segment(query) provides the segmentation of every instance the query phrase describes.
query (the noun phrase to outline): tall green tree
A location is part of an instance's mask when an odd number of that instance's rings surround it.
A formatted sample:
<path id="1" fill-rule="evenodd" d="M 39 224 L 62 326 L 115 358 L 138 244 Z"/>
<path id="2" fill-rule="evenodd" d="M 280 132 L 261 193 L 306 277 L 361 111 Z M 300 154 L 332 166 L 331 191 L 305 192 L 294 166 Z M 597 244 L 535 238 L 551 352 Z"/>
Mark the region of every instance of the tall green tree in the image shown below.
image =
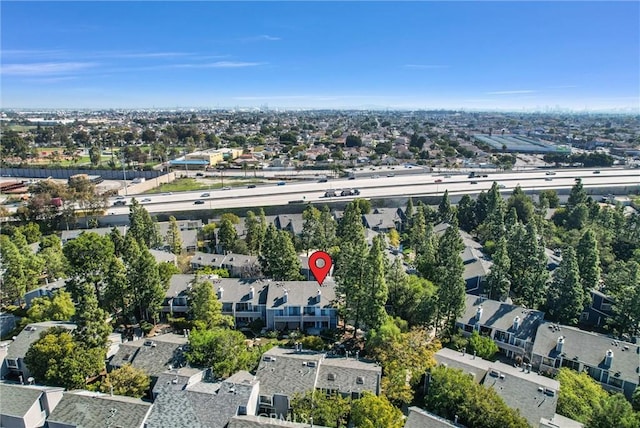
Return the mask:
<path id="1" fill-rule="evenodd" d="M 139 243 L 143 243 L 149 248 L 158 248 L 162 243 L 162 238 L 160 235 L 157 224 L 151 217 L 147 210 L 134 198 L 132 198 L 130 206 L 129 219 L 129 230 L 127 235 L 132 235 Z"/>
<path id="2" fill-rule="evenodd" d="M 512 194 L 507 201 L 506 210 L 507 212 L 513 208 L 516 210 L 518 220 L 526 224 L 534 218 L 535 208 L 533 202 L 530 197 L 526 195 L 519 185 L 513 190 Z"/>
<path id="3" fill-rule="evenodd" d="M 507 248 L 507 240 L 502 236 L 497 243 L 492 258 L 493 263 L 489 274 L 486 279 L 486 290 L 490 299 L 505 301 L 509 294 L 511 283 L 509 275 L 511 264 Z"/>
<path id="4" fill-rule="evenodd" d="M 197 277 L 189 293 L 189 298 L 190 316 L 194 321 L 195 327 L 201 330 L 210 329 L 216 327 L 233 325 L 233 319 L 222 314 L 222 303 L 218 300 L 212 283 L 201 278 Z"/>
<path id="5" fill-rule="evenodd" d="M 336 244 L 336 234 L 337 224 L 328 207 L 326 204 L 322 209 L 320 213 L 317 241 L 318 249 L 326 252 Z"/>
<path id="6" fill-rule="evenodd" d="M 408 322 L 409 326 L 422 325 L 430 325 L 433 319 L 434 313 L 435 286 L 429 280 L 413 275 L 406 275 L 404 267 L 400 258 L 396 258 L 387 272 L 386 279 L 389 291 L 388 302 L 388 306 L 392 311 L 390 315 L 396 316 Z"/>
<path id="7" fill-rule="evenodd" d="M 135 300 L 132 287 L 127 275 L 127 268 L 121 259 L 114 257 L 111 262 L 105 279 L 104 300 L 104 307 L 107 311 L 118 314 L 127 321 L 133 313 L 133 304 Z"/>
<path id="8" fill-rule="evenodd" d="M 98 374 L 104 367 L 105 350 L 98 348 L 86 348 L 77 343 L 70 332 L 66 328 L 57 327 L 42 332 L 39 338 L 32 344 L 26 353 L 24 361 L 38 384 L 62 387 L 69 389 L 85 389 L 87 378 Z"/>
<path id="9" fill-rule="evenodd" d="M 364 304 L 367 308 L 367 311 L 363 313 L 363 321 L 366 326 L 374 329 L 383 324 L 387 316 L 385 308 L 385 304 L 388 298 L 388 289 L 385 277 L 385 250 L 384 237 L 378 234 L 373 240 L 366 262 L 365 283 L 368 291 L 365 295 Z"/>
<path id="10" fill-rule="evenodd" d="M 234 247 L 236 242 L 238 238 L 237 232 L 231 220 L 227 219 L 223 219 L 220 225 L 220 228 L 218 234 L 218 238 L 219 242 L 222 247 L 224 252 L 231 252 Z"/>
<path id="11" fill-rule="evenodd" d="M 330 427 L 336 427 L 341 428 L 347 426 L 348 417 L 351 409 L 351 402 L 350 398 L 345 398 L 340 394 L 332 394 L 328 395 L 319 391 L 308 391 L 304 394 L 300 393 L 294 395 L 291 402 L 291 407 L 295 420 L 311 421 L 311 417 L 314 424 Z"/>
<path id="12" fill-rule="evenodd" d="M 275 280 L 298 280 L 302 279 L 301 271 L 301 264 L 292 241 L 288 232 L 276 230 L 274 225 L 269 225 L 267 231 L 262 253 L 259 260 L 264 275 Z"/>
<path id="13" fill-rule="evenodd" d="M 176 255 L 180 255 L 182 252 L 182 245 L 183 245 L 181 233 L 176 220 L 175 216 L 170 216 L 169 221 L 170 222 L 169 227 L 166 238 L 167 243 L 171 252 Z"/>
<path id="14" fill-rule="evenodd" d="M 311 205 L 304 210 L 302 215 L 303 221 L 303 226 L 301 235 L 302 249 L 306 251 L 307 257 L 310 250 L 318 247 L 318 244 L 320 232 L 320 218 L 321 214 L 319 210 Z"/>
<path id="15" fill-rule="evenodd" d="M 436 262 L 435 284 L 437 284 L 436 305 L 436 317 L 437 323 L 436 327 L 441 326 L 448 330 L 453 328 L 456 318 L 461 314 L 464 307 L 466 286 L 463 276 L 464 267 L 460 252 L 464 249 L 457 225 L 457 221 L 453 221 L 440 240 Z"/>
<path id="16" fill-rule="evenodd" d="M 337 229 L 337 236 L 339 236 L 341 243 L 359 241 L 364 234 L 364 227 L 362 221 L 362 213 L 358 204 L 354 200 L 353 202 L 348 203 L 346 207 Z"/>
<path id="17" fill-rule="evenodd" d="M 478 226 L 478 222 L 476 216 L 476 203 L 468 194 L 464 194 L 458 204 L 457 217 L 460 227 L 467 232 L 471 232 Z"/>
<path id="18" fill-rule="evenodd" d="M 438 207 L 438 215 L 441 222 L 450 222 L 452 214 L 452 210 L 449 198 L 448 190 L 445 190 Z"/>
<path id="19" fill-rule="evenodd" d="M 246 236 L 245 240 L 249 254 L 253 255 L 257 255 L 260 253 L 263 242 L 262 230 L 262 226 L 260 220 L 252 211 L 247 211 L 247 214 L 245 218 L 245 224 Z"/>
<path id="20" fill-rule="evenodd" d="M 592 378 L 586 372 L 577 372 L 568 368 L 561 368 L 555 378 L 560 382 L 560 391 L 558 396 L 557 413 L 575 420 L 582 423 L 587 423 L 592 419 L 593 413 L 601 408 L 603 402 L 607 399 L 608 395 L 606 391 Z"/>
<path id="21" fill-rule="evenodd" d="M 640 413 L 634 411 L 631 405 L 620 392 L 606 398 L 603 402 L 601 406 L 595 408 L 590 421 L 586 424 L 586 428 L 608 428 L 612 427 L 627 428 L 635 428 L 640 427 Z"/>
<path id="22" fill-rule="evenodd" d="M 587 195 L 582 183 L 582 179 L 578 178 L 575 183 L 570 192 L 568 200 L 566 206 L 569 211 L 580 204 L 586 204 L 587 200 Z"/>
<path id="23" fill-rule="evenodd" d="M 578 243 L 576 250 L 576 254 L 580 277 L 584 295 L 587 300 L 590 296 L 590 291 L 598 288 L 600 283 L 601 271 L 598 244 L 596 236 L 593 230 L 587 229 L 582 235 Z"/>
<path id="24" fill-rule="evenodd" d="M 106 350 L 107 346 L 108 337 L 112 330 L 107 321 L 107 314 L 99 307 L 98 302 L 93 289 L 90 284 L 85 284 L 83 293 L 79 294 L 76 301 L 77 305 L 75 314 L 73 320 L 77 326 L 74 335 L 75 340 L 87 349 L 92 349 L 97 348 Z"/>
<path id="25" fill-rule="evenodd" d="M 140 257 L 135 266 L 135 274 L 131 283 L 137 300 L 137 308 L 141 319 L 157 321 L 161 306 L 165 296 L 165 290 L 161 281 L 155 259 L 146 247 L 142 246 Z"/>
<path id="26" fill-rule="evenodd" d="M 93 232 L 84 232 L 77 238 L 70 241 L 64 246 L 63 251 L 69 265 L 69 274 L 72 281 L 67 284 L 67 290 L 71 292 L 74 301 L 78 302 L 81 294 L 87 291 L 82 285 L 89 284 L 94 287 L 94 292 L 99 301 L 102 301 L 101 291 L 103 279 L 106 277 L 111 261 L 114 256 L 114 245 L 108 236 L 101 236 Z"/>
<path id="27" fill-rule="evenodd" d="M 517 301 L 529 308 L 538 308 L 545 301 L 547 282 L 549 278 L 549 273 L 547 269 L 547 257 L 537 231 L 535 224 L 531 222 L 525 227 L 518 223 L 511 235 L 508 244 L 509 253 L 511 260 L 510 278 L 511 282 L 511 290 Z"/>
<path id="28" fill-rule="evenodd" d="M 48 239 L 47 246 L 43 248 L 42 245 L 38 255 L 43 263 L 44 269 L 44 273 L 49 281 L 53 281 L 66 276 L 66 274 L 68 263 L 64 255 L 61 242 L 57 235 L 52 237 L 56 239 Z"/>
<path id="29" fill-rule="evenodd" d="M 3 271 L 2 276 L 3 287 L 0 290 L 2 297 L 2 302 L 11 303 L 18 301 L 23 297 L 27 290 L 28 279 L 26 275 L 23 258 L 15 244 L 11 241 L 9 237 L 5 235 L 0 235 L 0 259 Z"/>
<path id="30" fill-rule="evenodd" d="M 606 284 L 608 293 L 612 296 L 614 301 L 613 310 L 613 314 L 607 322 L 609 328 L 620 335 L 626 334 L 632 336 L 636 336 L 640 331 L 640 265 L 634 259 L 627 262 L 620 261 L 616 262 L 611 270 L 606 277 Z"/>

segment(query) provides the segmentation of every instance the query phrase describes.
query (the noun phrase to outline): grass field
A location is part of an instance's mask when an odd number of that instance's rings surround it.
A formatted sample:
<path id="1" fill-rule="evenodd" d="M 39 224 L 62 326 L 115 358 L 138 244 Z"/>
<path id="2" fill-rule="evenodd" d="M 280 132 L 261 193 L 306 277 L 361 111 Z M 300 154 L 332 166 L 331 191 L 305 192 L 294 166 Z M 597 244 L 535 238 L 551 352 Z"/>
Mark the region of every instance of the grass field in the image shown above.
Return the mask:
<path id="1" fill-rule="evenodd" d="M 155 194 L 167 192 L 178 192 L 204 190 L 212 190 L 221 189 L 223 185 L 218 179 L 212 180 L 199 180 L 192 178 L 179 178 L 170 183 L 159 185 L 161 186 L 144 193 L 151 194 Z M 228 187 L 245 186 L 249 184 L 257 184 L 262 183 L 262 180 L 256 179 L 225 179 L 224 181 L 224 187 Z"/>

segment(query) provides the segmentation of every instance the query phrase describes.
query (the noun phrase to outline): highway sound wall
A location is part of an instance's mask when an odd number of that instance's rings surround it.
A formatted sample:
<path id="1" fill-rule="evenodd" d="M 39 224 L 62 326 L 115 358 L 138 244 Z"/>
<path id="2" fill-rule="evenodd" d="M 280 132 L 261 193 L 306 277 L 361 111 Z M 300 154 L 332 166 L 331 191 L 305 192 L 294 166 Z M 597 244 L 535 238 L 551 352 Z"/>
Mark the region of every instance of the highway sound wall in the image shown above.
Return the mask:
<path id="1" fill-rule="evenodd" d="M 88 169 L 57 169 L 35 168 L 0 168 L 0 174 L 4 177 L 39 178 L 46 178 L 51 177 L 55 179 L 67 179 L 73 175 L 79 174 L 98 175 L 107 180 L 123 180 L 124 175 L 122 170 Z M 152 179 L 166 174 L 166 172 L 160 171 L 148 171 L 126 170 L 126 179 L 129 180 L 136 178 Z"/>

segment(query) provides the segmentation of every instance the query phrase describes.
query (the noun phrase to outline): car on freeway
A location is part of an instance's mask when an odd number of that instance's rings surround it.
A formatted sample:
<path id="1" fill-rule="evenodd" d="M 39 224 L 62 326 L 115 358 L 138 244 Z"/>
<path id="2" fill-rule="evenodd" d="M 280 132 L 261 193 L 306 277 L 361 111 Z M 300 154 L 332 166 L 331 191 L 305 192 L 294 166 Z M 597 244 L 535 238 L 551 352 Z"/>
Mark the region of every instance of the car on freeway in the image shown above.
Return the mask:
<path id="1" fill-rule="evenodd" d="M 600 170 L 597 170 L 593 171 L 593 174 L 600 174 L 601 173 Z"/>
<path id="2" fill-rule="evenodd" d="M 199 172 L 195 174 L 197 175 L 195 176 L 199 177 L 203 177 L 204 175 L 203 173 Z"/>
<path id="3" fill-rule="evenodd" d="M 201 197 L 210 197 L 210 193 L 203 193 L 202 195 L 201 193 Z"/>
<path id="4" fill-rule="evenodd" d="M 453 177 L 449 174 L 445 175 L 444 174 L 444 178 L 449 178 Z"/>
<path id="5" fill-rule="evenodd" d="M 349 176 L 348 179 L 350 180 L 354 180 L 357 178 L 354 176 Z"/>
<path id="6" fill-rule="evenodd" d="M 113 203 L 113 206 L 124 206 L 126 205 L 126 201 L 122 200 L 118 200 Z"/>
<path id="7" fill-rule="evenodd" d="M 205 201 L 201 200 L 197 200 L 193 203 L 196 205 L 206 204 L 205 203 Z"/>
<path id="8" fill-rule="evenodd" d="M 281 181 L 276 184 L 279 186 L 284 186 L 286 183 L 287 182 Z"/>
<path id="9" fill-rule="evenodd" d="M 320 183 L 324 183 L 328 182 L 328 179 L 327 178 L 323 178 L 317 181 Z"/>
<path id="10" fill-rule="evenodd" d="M 231 187 L 227 186 L 223 187 L 222 186 L 222 190 L 231 190 Z"/>
<path id="11" fill-rule="evenodd" d="M 376 179 L 380 177 L 378 174 L 375 174 L 371 176 L 371 178 Z"/>
<path id="12" fill-rule="evenodd" d="M 388 172 L 387 177 L 395 177 L 395 174 L 393 173 L 389 173 Z"/>
<path id="13" fill-rule="evenodd" d="M 124 200 L 125 198 L 125 197 L 121 195 L 119 196 L 118 196 L 114 199 L 119 200 Z"/>
<path id="14" fill-rule="evenodd" d="M 173 194 L 172 192 L 166 192 L 162 194 L 165 196 L 169 196 Z"/>
<path id="15" fill-rule="evenodd" d="M 547 171 L 545 174 L 548 176 L 552 175 L 556 175 L 556 173 L 552 171 Z"/>
<path id="16" fill-rule="evenodd" d="M 550 177 L 547 177 L 546 176 L 545 181 L 551 181 L 554 180 Z"/>
<path id="17" fill-rule="evenodd" d="M 469 183 L 473 185 L 474 184 L 478 184 L 478 182 L 476 181 L 472 181 Z"/>
<path id="18" fill-rule="evenodd" d="M 252 188 L 256 188 L 256 185 L 255 184 L 251 184 L 247 186 L 247 188 L 252 189 Z"/>
<path id="19" fill-rule="evenodd" d="M 443 180 L 441 179 L 437 179 L 436 178 L 435 183 L 442 183 Z"/>
<path id="20" fill-rule="evenodd" d="M 498 188 L 503 189 L 507 187 L 503 184 L 499 184 L 498 187 Z"/>
<path id="21" fill-rule="evenodd" d="M 141 200 L 142 203 L 149 202 L 151 202 L 151 199 L 149 198 L 145 198 Z"/>

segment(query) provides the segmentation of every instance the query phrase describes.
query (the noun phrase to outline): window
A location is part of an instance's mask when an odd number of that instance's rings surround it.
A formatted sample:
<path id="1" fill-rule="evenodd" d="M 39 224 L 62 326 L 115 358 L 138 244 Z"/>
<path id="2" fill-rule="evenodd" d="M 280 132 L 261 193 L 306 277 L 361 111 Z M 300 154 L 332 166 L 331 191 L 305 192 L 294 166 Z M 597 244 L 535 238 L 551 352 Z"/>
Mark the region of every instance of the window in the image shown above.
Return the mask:
<path id="1" fill-rule="evenodd" d="M 299 316 L 301 311 L 299 306 L 293 306 L 288 308 L 288 315 L 291 316 Z"/>
<path id="2" fill-rule="evenodd" d="M 335 381 L 336 377 L 336 375 L 332 373 L 329 373 L 327 377 L 328 380 L 331 381 Z"/>
<path id="3" fill-rule="evenodd" d="M 610 375 L 608 384 L 617 388 L 622 388 L 623 384 L 623 380 L 618 377 L 614 376 L 611 376 Z"/>
<path id="4" fill-rule="evenodd" d="M 17 359 L 7 359 L 7 367 L 9 368 L 18 369 L 18 363 Z"/>
<path id="5" fill-rule="evenodd" d="M 272 404 L 272 398 L 269 396 L 260 395 L 260 404 L 262 405 L 264 405 L 262 404 L 271 406 Z"/>
<path id="6" fill-rule="evenodd" d="M 612 305 L 609 303 L 602 303 L 601 307 L 600 309 L 604 312 L 608 312 L 612 310 Z"/>
<path id="7" fill-rule="evenodd" d="M 223 303 L 222 306 L 222 311 L 225 312 L 232 312 L 233 303 Z"/>
<path id="8" fill-rule="evenodd" d="M 554 359 L 552 359 L 544 357 L 542 360 L 542 364 L 548 366 L 553 367 L 555 363 L 554 364 Z"/>
<path id="9" fill-rule="evenodd" d="M 246 312 L 251 311 L 251 304 L 249 303 L 236 303 L 236 311 L 241 312 Z"/>

